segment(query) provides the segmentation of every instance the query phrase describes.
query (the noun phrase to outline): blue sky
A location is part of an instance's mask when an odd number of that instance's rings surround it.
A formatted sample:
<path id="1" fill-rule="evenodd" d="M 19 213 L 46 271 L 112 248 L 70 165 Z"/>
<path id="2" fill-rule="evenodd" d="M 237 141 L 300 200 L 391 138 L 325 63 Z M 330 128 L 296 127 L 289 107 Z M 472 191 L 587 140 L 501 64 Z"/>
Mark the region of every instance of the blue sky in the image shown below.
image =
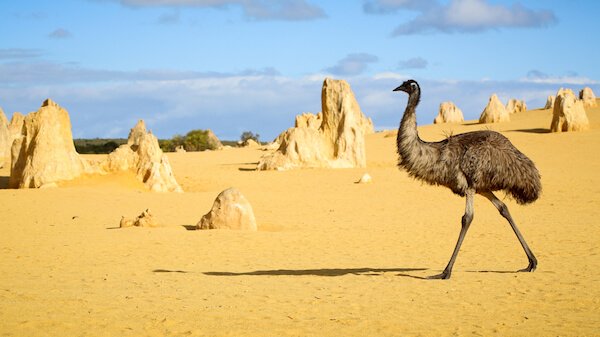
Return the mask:
<path id="1" fill-rule="evenodd" d="M 420 124 L 431 123 L 442 101 L 452 100 L 462 109 L 467 119 L 477 119 L 492 93 L 497 93 L 504 102 L 513 97 L 526 100 L 529 107 L 542 107 L 547 96 L 564 86 L 577 90 L 589 85 L 596 93 L 600 92 L 599 44 L 596 39 L 600 26 L 598 1 L 404 0 L 348 0 L 344 1 L 282 0 L 97 0 L 14 1 L 0 0 L 0 104 L 9 118 L 15 110 L 25 113 L 36 110 L 45 98 L 50 97 L 70 112 L 75 137 L 126 137 L 129 130 L 141 117 L 158 137 L 167 138 L 195 129 L 213 129 L 221 139 L 237 139 L 242 132 L 248 130 L 259 133 L 262 140 L 269 140 L 292 125 L 295 114 L 320 111 L 320 89 L 325 76 L 348 80 L 364 113 L 372 118 L 377 128 L 395 128 L 399 122 L 407 98 L 391 91 L 405 79 L 414 78 L 421 83 L 423 95 L 417 118 Z"/>

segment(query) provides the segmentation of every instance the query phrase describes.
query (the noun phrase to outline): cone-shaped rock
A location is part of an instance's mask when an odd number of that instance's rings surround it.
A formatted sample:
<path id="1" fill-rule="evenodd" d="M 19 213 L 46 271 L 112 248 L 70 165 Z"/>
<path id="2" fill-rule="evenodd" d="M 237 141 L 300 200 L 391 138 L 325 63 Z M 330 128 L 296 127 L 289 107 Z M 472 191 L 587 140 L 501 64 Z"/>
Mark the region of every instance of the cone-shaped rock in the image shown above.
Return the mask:
<path id="1" fill-rule="evenodd" d="M 584 105 L 584 107 L 595 107 L 597 106 L 596 97 L 594 93 L 590 87 L 584 87 L 579 93 L 579 98 L 583 101 Z"/>
<path id="2" fill-rule="evenodd" d="M 151 133 L 146 130 L 144 121 L 140 120 L 130 131 L 127 144 L 122 145 L 109 154 L 107 160 L 101 164 L 103 170 L 107 172 L 123 170 L 130 170 L 134 171 L 139 179 L 151 190 L 157 192 L 183 192 L 175 178 L 171 167 L 167 157 L 160 148 L 157 138 Z"/>
<path id="3" fill-rule="evenodd" d="M 527 106 L 524 100 L 520 100 L 512 98 L 513 99 L 510 99 L 506 106 L 506 109 L 509 114 L 524 112 L 527 110 Z"/>
<path id="4" fill-rule="evenodd" d="M 463 123 L 464 119 L 462 111 L 452 102 L 443 102 L 440 104 L 438 116 L 434 120 L 434 124 L 447 123 Z"/>
<path id="5" fill-rule="evenodd" d="M 67 111 L 48 98 L 38 111 L 28 114 L 24 119 L 20 136 L 13 142 L 11 152 L 12 161 L 11 166 L 11 174 L 8 185 L 13 188 L 37 188 L 46 185 L 54 185 L 57 181 L 74 179 L 89 169 L 89 165 L 76 151 L 73 143 L 70 119 Z"/>
<path id="6" fill-rule="evenodd" d="M 506 122 L 510 120 L 509 114 L 504 106 L 495 93 L 490 98 L 487 105 L 480 116 L 479 121 L 481 123 L 491 123 Z"/>

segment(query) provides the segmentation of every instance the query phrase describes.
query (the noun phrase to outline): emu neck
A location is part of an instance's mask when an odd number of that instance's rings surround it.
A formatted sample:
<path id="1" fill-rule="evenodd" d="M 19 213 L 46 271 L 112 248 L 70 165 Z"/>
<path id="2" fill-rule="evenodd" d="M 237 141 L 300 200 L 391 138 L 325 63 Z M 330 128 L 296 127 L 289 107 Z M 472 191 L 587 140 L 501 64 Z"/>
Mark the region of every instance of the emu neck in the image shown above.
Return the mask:
<path id="1" fill-rule="evenodd" d="M 397 136 L 397 148 L 398 152 L 402 157 L 402 150 L 412 145 L 413 146 L 423 144 L 422 140 L 418 137 L 416 118 L 416 107 L 419 103 L 420 97 L 419 93 L 414 93 L 409 96 L 407 106 L 401 121 Z"/>
<path id="2" fill-rule="evenodd" d="M 439 155 L 439 151 L 429 143 L 421 140 L 418 135 L 415 109 L 419 102 L 420 96 L 418 92 L 409 95 L 407 106 L 401 121 L 397 137 L 397 150 L 400 157 L 399 165 L 407 169 L 410 173 L 422 178 L 428 180 L 426 177 L 422 177 L 422 170 L 433 165 L 438 161 Z"/>

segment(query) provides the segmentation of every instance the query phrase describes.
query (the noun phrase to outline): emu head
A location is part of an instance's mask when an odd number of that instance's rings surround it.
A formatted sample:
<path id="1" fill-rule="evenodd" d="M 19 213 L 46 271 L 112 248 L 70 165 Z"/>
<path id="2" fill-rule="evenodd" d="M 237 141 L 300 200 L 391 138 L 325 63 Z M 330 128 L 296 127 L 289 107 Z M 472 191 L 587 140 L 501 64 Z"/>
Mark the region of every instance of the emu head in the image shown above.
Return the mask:
<path id="1" fill-rule="evenodd" d="M 409 94 L 409 95 L 413 93 L 421 91 L 420 90 L 418 83 L 414 80 L 411 79 L 406 81 L 401 85 L 393 90 L 394 91 L 403 91 Z"/>

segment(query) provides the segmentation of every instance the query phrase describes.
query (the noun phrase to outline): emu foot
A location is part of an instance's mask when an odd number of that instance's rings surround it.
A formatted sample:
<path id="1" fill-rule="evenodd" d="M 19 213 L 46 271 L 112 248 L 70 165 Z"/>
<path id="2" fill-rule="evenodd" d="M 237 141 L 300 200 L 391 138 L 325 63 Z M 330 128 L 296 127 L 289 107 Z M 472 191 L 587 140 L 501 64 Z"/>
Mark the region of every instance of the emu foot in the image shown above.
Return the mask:
<path id="1" fill-rule="evenodd" d="M 451 272 L 443 271 L 445 272 L 443 272 L 439 274 L 427 277 L 427 279 L 449 279 L 451 275 Z"/>
<path id="2" fill-rule="evenodd" d="M 537 260 L 533 259 L 534 260 L 530 260 L 529 263 L 528 267 L 520 270 L 517 272 L 532 272 L 536 269 L 537 265 Z"/>

